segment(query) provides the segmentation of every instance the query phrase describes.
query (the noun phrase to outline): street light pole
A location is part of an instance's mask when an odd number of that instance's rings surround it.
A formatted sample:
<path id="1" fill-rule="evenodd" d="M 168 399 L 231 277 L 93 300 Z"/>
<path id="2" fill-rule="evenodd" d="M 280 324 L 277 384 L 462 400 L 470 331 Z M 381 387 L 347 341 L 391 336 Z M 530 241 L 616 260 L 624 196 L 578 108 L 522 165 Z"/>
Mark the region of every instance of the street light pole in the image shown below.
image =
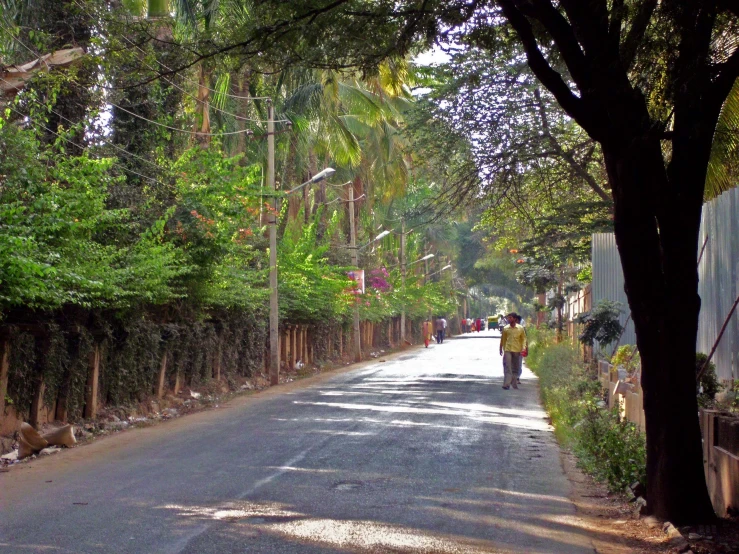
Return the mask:
<path id="1" fill-rule="evenodd" d="M 405 243 L 406 237 L 404 219 L 401 219 L 400 248 L 401 280 L 402 301 L 401 304 L 401 324 L 400 336 L 401 348 L 405 347 L 405 334 L 406 322 L 405 303 L 406 281 Z"/>
<path id="2" fill-rule="evenodd" d="M 278 303 L 277 260 L 276 230 L 277 208 L 277 203 L 275 181 L 275 154 L 274 131 L 274 105 L 268 100 L 267 144 L 268 148 L 267 173 L 267 185 L 272 193 L 271 212 L 268 216 L 269 226 L 269 275 L 270 297 L 269 331 L 270 349 L 270 367 L 269 372 L 271 385 L 279 385 L 279 347 L 278 326 L 279 322 Z"/>
<path id="3" fill-rule="evenodd" d="M 349 208 L 350 236 L 351 262 L 353 267 L 358 269 L 358 250 L 356 246 L 356 233 L 355 224 L 354 201 L 354 192 L 353 183 L 349 183 Z M 362 354 L 361 349 L 360 323 L 359 318 L 359 295 L 355 294 L 354 302 L 353 317 L 354 351 L 354 356 L 355 362 L 361 361 Z"/>

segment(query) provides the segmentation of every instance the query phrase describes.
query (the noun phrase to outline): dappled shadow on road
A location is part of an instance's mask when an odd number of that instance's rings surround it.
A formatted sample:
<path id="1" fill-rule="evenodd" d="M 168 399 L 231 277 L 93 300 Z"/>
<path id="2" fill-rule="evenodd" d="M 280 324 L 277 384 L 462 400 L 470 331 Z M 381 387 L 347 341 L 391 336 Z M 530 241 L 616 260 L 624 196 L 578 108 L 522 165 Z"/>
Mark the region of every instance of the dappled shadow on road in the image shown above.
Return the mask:
<path id="1" fill-rule="evenodd" d="M 320 512 L 312 514 L 285 503 L 265 501 L 236 501 L 210 506 L 175 504 L 160 505 L 157 509 L 173 511 L 184 525 L 196 529 L 186 534 L 185 552 L 209 552 L 203 543 L 240 545 L 246 550 L 292 552 L 373 552 L 456 554 L 509 553 L 592 553 L 592 541 L 618 542 L 618 534 L 589 529 L 582 520 L 562 508 L 552 507 L 551 503 L 570 504 L 565 497 L 548 497 L 534 510 L 517 503 L 502 501 L 496 494 L 473 501 L 447 494 L 438 497 L 416 496 L 408 509 L 424 512 L 438 518 L 453 522 L 448 528 L 484 528 L 493 539 L 466 536 L 460 533 L 439 533 L 417 526 L 388 523 L 381 516 L 374 519 L 355 519 L 343 517 L 328 517 Z"/>
<path id="2" fill-rule="evenodd" d="M 463 421 L 470 421 L 477 425 L 500 425 L 524 430 L 551 431 L 546 413 L 536 404 L 514 405 L 498 405 L 491 399 L 490 403 L 464 402 L 464 397 L 470 386 L 476 387 L 500 384 L 502 380 L 478 375 L 452 374 L 440 374 L 431 376 L 367 377 L 360 382 L 334 389 L 324 388 L 318 391 L 319 401 L 312 395 L 310 399 L 296 399 L 292 401 L 297 406 L 323 408 L 335 412 L 344 411 L 374 413 L 385 415 L 399 414 L 405 416 L 417 416 L 420 424 L 459 426 Z M 398 420 L 378 419 L 377 424 L 396 425 Z M 313 410 L 303 410 L 308 418 Z"/>
<path id="3" fill-rule="evenodd" d="M 500 392 L 500 379 L 475 374 L 451 373 L 431 375 L 365 375 L 360 379 L 334 386 L 328 385 L 292 397 L 291 403 L 300 410 L 271 417 L 283 426 L 272 430 L 271 436 L 317 436 L 316 453 L 295 464 L 247 468 L 256 474 L 267 471 L 280 472 L 282 487 L 274 490 L 268 487 L 229 504 L 205 507 L 171 504 L 159 508 L 175 511 L 180 519 L 211 521 L 207 540 L 243 544 L 248 551 L 269 552 L 268 544 L 282 552 L 511 553 L 579 554 L 593 552 L 592 541 L 616 542 L 617 535 L 591 529 L 577 516 L 570 500 L 560 492 L 568 487 L 549 483 L 544 467 L 559 466 L 558 451 L 545 412 L 539 407 L 535 388 L 517 397 Z M 431 459 L 479 459 L 486 451 L 483 445 L 494 440 L 507 442 L 503 457 L 467 467 L 465 475 L 436 474 L 437 468 L 456 467 L 452 464 L 433 465 Z M 194 537 L 187 551 L 198 552 L 202 545 Z M 489 396 L 469 393 L 489 386 L 493 387 Z M 351 452 L 363 452 L 366 459 L 351 459 Z M 306 499 L 323 498 L 319 504 Z"/>

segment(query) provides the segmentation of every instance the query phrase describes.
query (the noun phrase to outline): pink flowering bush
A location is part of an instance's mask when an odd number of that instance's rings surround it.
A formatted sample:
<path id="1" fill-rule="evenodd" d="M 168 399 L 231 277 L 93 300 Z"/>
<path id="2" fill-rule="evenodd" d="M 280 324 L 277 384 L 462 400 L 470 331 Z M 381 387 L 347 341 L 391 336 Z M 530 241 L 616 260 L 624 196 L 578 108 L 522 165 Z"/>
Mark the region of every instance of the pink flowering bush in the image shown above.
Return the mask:
<path id="1" fill-rule="evenodd" d="M 379 291 L 383 292 L 387 292 L 391 287 L 387 280 L 389 276 L 388 271 L 384 268 L 375 269 L 370 271 L 367 278 L 367 285 L 372 288 Z"/>

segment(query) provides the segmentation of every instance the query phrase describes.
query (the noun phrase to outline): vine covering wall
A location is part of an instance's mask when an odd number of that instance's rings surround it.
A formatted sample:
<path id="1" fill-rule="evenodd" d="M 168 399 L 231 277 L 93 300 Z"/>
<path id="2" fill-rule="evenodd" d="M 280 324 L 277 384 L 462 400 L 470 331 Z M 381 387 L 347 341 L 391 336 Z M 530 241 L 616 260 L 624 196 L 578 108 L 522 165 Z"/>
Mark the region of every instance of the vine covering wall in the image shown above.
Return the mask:
<path id="1" fill-rule="evenodd" d="M 100 354 L 98 402 L 107 406 L 135 405 L 144 402 L 156 393 L 163 356 L 167 355 L 164 389 L 172 393 L 177 383 L 181 387 L 197 387 L 210 383 L 218 373 L 221 382 L 235 390 L 240 378 L 252 378 L 263 371 L 268 342 L 267 318 L 262 313 L 217 312 L 205 318 L 178 322 L 160 322 L 155 313 L 141 313 L 124 318 L 96 313 L 85 314 L 84 325 L 77 314 L 75 323 L 56 320 L 32 325 L 25 323 L 9 323 L 2 328 L 10 348 L 8 382 L 5 405 L 13 407 L 18 417 L 28 420 L 34 398 L 43 382 L 43 403 L 58 420 L 77 421 L 84 417 L 91 356 L 97 344 Z M 351 355 L 351 324 L 320 322 L 310 326 L 308 335 L 314 363 L 320 365 L 329 360 Z M 390 347 L 399 343 L 399 321 L 395 318 L 374 324 L 373 344 L 362 344 L 365 355 L 377 347 Z M 421 323 L 408 320 L 407 339 L 420 342 Z"/>

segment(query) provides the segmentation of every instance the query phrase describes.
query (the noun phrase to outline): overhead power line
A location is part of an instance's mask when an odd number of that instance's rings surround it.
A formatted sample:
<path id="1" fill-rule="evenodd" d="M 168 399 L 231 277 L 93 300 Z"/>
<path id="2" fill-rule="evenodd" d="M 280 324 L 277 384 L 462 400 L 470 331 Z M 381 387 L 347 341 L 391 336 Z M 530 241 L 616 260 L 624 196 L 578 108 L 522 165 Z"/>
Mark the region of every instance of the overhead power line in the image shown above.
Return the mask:
<path id="1" fill-rule="evenodd" d="M 181 133 L 194 134 L 201 136 L 223 136 L 243 134 L 252 134 L 251 129 L 247 129 L 227 132 L 209 133 L 198 132 L 171 126 L 149 119 L 123 107 L 109 100 L 105 100 L 107 104 L 116 108 L 137 118 L 157 126 Z M 10 33 L 12 39 L 27 50 L 36 57 L 41 57 L 40 53 L 36 52 L 22 41 L 13 35 L 1 22 L 0 27 Z M 291 123 L 291 120 L 276 120 L 275 123 Z M 262 123 L 262 120 L 249 120 L 252 121 Z"/>
<path id="2" fill-rule="evenodd" d="M 247 100 L 270 100 L 271 98 L 267 96 L 243 96 L 226 93 L 204 86 L 190 79 L 185 78 L 183 79 L 195 85 L 201 86 L 211 92 L 233 98 Z M 159 60 L 156 62 L 166 70 L 173 73 L 176 71 Z M 75 0 L 74 3 L 89 15 L 94 15 L 85 9 L 85 7 Z M 124 36 L 123 38 L 135 47 L 144 53 L 144 50 Z M 160 78 L 166 79 L 162 75 Z"/>
<path id="3" fill-rule="evenodd" d="M 127 167 L 121 165 L 113 161 L 111 165 L 119 167 L 122 170 L 131 173 L 156 184 L 163 186 L 166 186 L 162 182 L 156 179 L 137 172 Z M 58 133 L 43 124 L 37 123 L 37 125 L 53 135 L 70 144 L 83 150 L 85 147 Z M 26 114 L 8 105 L 8 109 L 25 118 Z M 142 158 L 141 159 L 151 164 L 160 169 L 164 169 Z M 128 153 L 127 154 L 134 156 L 134 154 Z"/>

